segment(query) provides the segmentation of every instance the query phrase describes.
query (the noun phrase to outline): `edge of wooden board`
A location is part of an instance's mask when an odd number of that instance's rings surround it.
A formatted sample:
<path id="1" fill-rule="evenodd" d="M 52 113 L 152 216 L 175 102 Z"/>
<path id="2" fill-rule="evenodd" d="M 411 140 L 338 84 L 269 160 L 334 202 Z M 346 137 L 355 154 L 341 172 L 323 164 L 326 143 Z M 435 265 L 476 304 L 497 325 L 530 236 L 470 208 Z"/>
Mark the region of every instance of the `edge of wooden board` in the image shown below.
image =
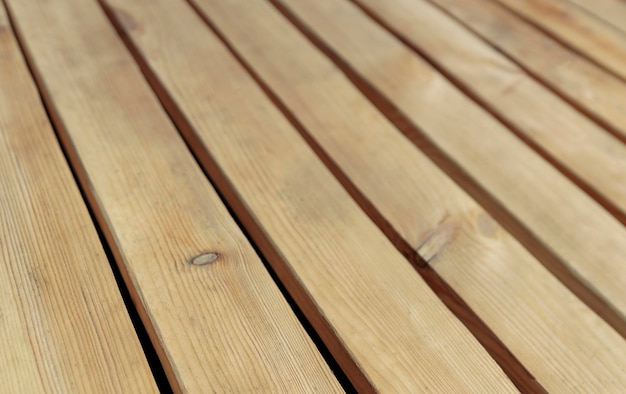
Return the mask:
<path id="1" fill-rule="evenodd" d="M 114 253 L 129 289 L 173 386 L 176 391 L 201 391 L 211 387 L 217 390 L 242 390 L 263 387 L 268 390 L 313 389 L 342 391 L 336 380 L 282 296 L 260 260 L 224 207 L 166 115 L 134 62 L 97 4 L 67 1 L 56 17 L 72 17 L 63 13 L 70 10 L 80 16 L 62 27 L 88 20 L 89 24 L 78 28 L 99 30 L 99 45 L 110 46 L 109 58 L 104 52 L 76 63 L 54 63 L 60 68 L 52 75 L 52 68 L 40 69 L 46 53 L 38 52 L 31 56 L 43 94 L 78 174 Z M 116 137 L 142 140 L 143 155 L 128 155 L 123 144 L 107 144 L 104 139 Z M 81 51 L 104 49 L 86 47 L 71 40 L 80 40 L 81 35 L 73 36 L 74 31 L 59 32 L 66 40 L 53 41 L 58 45 L 75 45 L 79 49 L 71 54 L 79 57 Z M 189 264 L 191 257 L 216 250 L 221 254 L 215 263 L 199 266 Z M 76 82 L 81 74 L 61 69 L 67 66 L 91 68 L 87 78 Z M 45 45 L 34 34 L 24 38 L 27 47 Z M 34 16 L 21 8 L 20 26 L 24 36 L 25 15 Z M 88 95 L 95 92 L 99 107 L 91 107 Z M 99 66 L 112 58 L 119 69 Z M 129 113 L 124 112 L 123 103 L 137 103 Z M 49 25 L 55 16 L 52 12 L 45 12 Z M 54 61 L 64 58 L 62 51 L 56 51 Z M 83 104 L 81 115 L 70 113 Z M 119 213 L 120 209 L 133 211 L 133 216 Z M 208 298 L 214 302 L 189 302 L 194 299 L 202 300 Z M 31 30 L 45 25 L 32 23 Z M 48 26 L 46 35 L 56 31 Z M 13 8 L 29 6 L 14 3 Z M 82 128 L 81 122 L 94 122 Z M 103 163 L 108 171 L 98 170 Z M 77 96 L 62 96 L 68 92 Z M 128 94 L 139 101 L 129 100 Z"/>

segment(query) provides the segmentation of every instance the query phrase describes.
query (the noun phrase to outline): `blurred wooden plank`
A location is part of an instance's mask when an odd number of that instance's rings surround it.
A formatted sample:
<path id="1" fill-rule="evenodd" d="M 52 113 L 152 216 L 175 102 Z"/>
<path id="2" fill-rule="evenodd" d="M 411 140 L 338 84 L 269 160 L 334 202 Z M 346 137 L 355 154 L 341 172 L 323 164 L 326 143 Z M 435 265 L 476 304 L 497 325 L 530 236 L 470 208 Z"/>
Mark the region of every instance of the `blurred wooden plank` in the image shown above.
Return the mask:
<path id="1" fill-rule="evenodd" d="M 546 390 L 557 392 L 580 390 L 590 392 L 612 392 L 626 386 L 626 341 L 622 338 L 571 293 L 423 154 L 417 149 L 380 114 L 337 68 L 267 2 L 244 0 L 194 0 L 209 22 L 216 27 L 309 132 L 315 140 L 395 230 L 412 248 L 417 250 L 504 342 Z M 434 250 L 426 247 L 429 237 L 434 238 L 448 229 L 452 232 L 449 242 Z M 537 387 L 525 386 L 527 392 Z"/>
<path id="2" fill-rule="evenodd" d="M 173 0 L 108 1 L 124 30 L 131 38 L 134 49 L 147 63 L 145 68 L 151 80 L 206 169 L 212 174 L 244 223 L 340 363 L 357 388 L 387 391 L 420 392 L 426 390 L 455 392 L 516 391 L 513 386 L 496 363 L 433 293 L 415 271 L 360 209 L 252 79 L 187 4 Z"/>
<path id="3" fill-rule="evenodd" d="M 484 200 L 515 233 L 531 251 L 588 301 L 625 334 L 626 298 L 622 296 L 626 283 L 626 270 L 621 263 L 626 256 L 626 228 L 600 206 L 482 109 L 466 97 L 439 73 L 350 3 L 329 1 L 283 0 L 283 4 L 351 67 L 394 104 L 420 131 L 408 131 L 417 139 L 422 132 L 435 149 L 442 152 L 462 170 L 455 168 L 457 180 Z M 586 285 L 604 300 L 604 305 L 581 285 Z"/>
<path id="4" fill-rule="evenodd" d="M 569 49 L 524 21 L 499 4 L 486 0 L 431 0 L 489 42 L 493 46 L 514 60 L 527 71 L 559 94 L 586 114 L 608 129 L 626 143 L 626 84 L 622 80 Z"/>
<path id="5" fill-rule="evenodd" d="M 567 45 L 585 55 L 622 78 L 626 80 L 626 32 L 613 28 L 565 0 L 491 0 L 497 1 L 514 11 Z"/>
<path id="6" fill-rule="evenodd" d="M 97 3 L 80 0 L 26 1 L 9 2 L 37 73 L 73 161 L 88 192 L 115 252 L 118 261 L 174 388 L 186 392 L 246 392 L 256 390 L 268 392 L 342 391 L 337 382 L 257 256 L 192 157 L 139 70 Z M 194 257 L 208 252 L 219 254 L 216 260 L 205 265 L 189 264 Z"/>
<path id="7" fill-rule="evenodd" d="M 622 223 L 626 224 L 626 145 L 594 123 L 537 82 L 516 65 L 433 5 L 421 0 L 356 0 L 383 21 L 412 46 L 416 48 L 461 86 L 481 104 L 511 126 L 522 139 L 526 140 L 573 177 L 591 195 L 610 210 Z"/>
<path id="8" fill-rule="evenodd" d="M 626 3 L 622 0 L 568 0 L 573 3 L 574 3 L 589 13 L 623 31 L 626 30 Z"/>
<path id="9" fill-rule="evenodd" d="M 110 267 L 86 208 L 51 127 L 6 16 L 4 8 L 0 2 L 0 279 L 0 391 L 9 393 L 56 392 L 76 393 L 157 392 L 154 380 L 118 289 Z"/>

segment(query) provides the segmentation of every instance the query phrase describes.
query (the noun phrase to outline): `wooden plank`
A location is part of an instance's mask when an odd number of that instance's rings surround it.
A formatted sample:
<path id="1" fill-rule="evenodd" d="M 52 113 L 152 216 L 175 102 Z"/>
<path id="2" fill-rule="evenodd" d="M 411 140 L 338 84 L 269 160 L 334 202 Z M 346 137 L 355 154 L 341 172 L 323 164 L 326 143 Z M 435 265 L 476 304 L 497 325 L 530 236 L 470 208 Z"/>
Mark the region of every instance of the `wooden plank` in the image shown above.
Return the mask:
<path id="1" fill-rule="evenodd" d="M 565 173 L 569 174 L 603 205 L 608 207 L 622 223 L 626 224 L 626 145 L 594 123 L 537 82 L 516 65 L 434 6 L 425 1 L 403 0 L 384 1 L 372 0 L 356 0 L 406 41 L 435 64 L 471 96 L 516 131 L 519 136 L 560 166 Z"/>
<path id="2" fill-rule="evenodd" d="M 56 139 L 11 29 L 4 7 L 0 2 L 0 303 L 0 378 L 2 391 L 14 393 L 49 392 L 79 392 L 100 393 L 123 392 L 157 392 L 156 386 L 89 214 Z"/>
<path id="3" fill-rule="evenodd" d="M 194 0 L 204 15 L 276 94 L 314 139 L 395 230 L 390 236 L 398 234 L 427 260 L 502 340 L 547 391 L 562 392 L 577 390 L 591 392 L 616 392 L 626 385 L 626 341 L 574 296 L 481 208 L 386 120 L 332 63 L 319 52 L 267 2 L 243 0 L 214 1 L 210 0 Z M 428 240 L 452 228 L 450 242 L 434 250 L 427 247 Z"/>
<path id="4" fill-rule="evenodd" d="M 342 391 L 336 380 L 250 245 L 206 179 L 137 67 L 97 3 L 80 0 L 20 1 L 9 2 L 52 111 L 82 182 L 86 187 L 132 293 L 175 390 L 189 392 L 247 392 L 255 390 L 269 392 Z M 217 260 L 204 265 L 190 264 L 194 257 L 208 252 L 218 254 Z"/>
<path id="5" fill-rule="evenodd" d="M 626 31 L 626 4 L 621 0 L 571 0 L 569 1 L 577 5 L 582 9 L 602 20 L 609 23 L 614 27 Z"/>
<path id="6" fill-rule="evenodd" d="M 623 79 L 626 79 L 626 32 L 611 27 L 565 0 L 527 0 L 523 1 L 515 0 L 493 0 L 499 2 L 550 34 L 565 44 L 583 54 Z"/>
<path id="7" fill-rule="evenodd" d="M 145 70 L 205 168 L 210 172 L 278 273 L 358 389 L 367 390 L 418 392 L 425 391 L 516 391 L 500 368 L 435 295 L 410 265 L 360 209 L 269 99 L 187 4 L 173 0 L 137 0 L 133 1 L 108 1 L 132 41 L 133 50 L 146 61 Z"/>
<path id="8" fill-rule="evenodd" d="M 498 214 L 498 218 L 516 231 L 516 235 L 535 255 L 580 292 L 584 293 L 568 274 L 573 274 L 604 300 L 606 306 L 594 306 L 624 334 L 626 299 L 622 296 L 626 283 L 626 271 L 620 263 L 626 256 L 626 229 L 600 206 L 518 139 L 484 110 L 466 97 L 447 80 L 353 5 L 346 2 L 286 0 L 280 2 L 296 15 L 302 24 L 313 31 L 358 74 L 367 78 L 383 97 L 389 99 L 417 128 L 407 131 L 414 139 L 428 138 L 428 149 L 441 151 L 449 158 L 442 161 L 452 165 L 457 180 Z"/>
<path id="9" fill-rule="evenodd" d="M 626 142 L 626 84 L 619 78 L 604 70 L 592 62 L 574 52 L 519 18 L 499 4 L 486 0 L 431 0 L 489 42 L 493 46 L 511 58 L 537 79 L 552 89 L 587 115 L 606 128 L 619 138 Z"/>

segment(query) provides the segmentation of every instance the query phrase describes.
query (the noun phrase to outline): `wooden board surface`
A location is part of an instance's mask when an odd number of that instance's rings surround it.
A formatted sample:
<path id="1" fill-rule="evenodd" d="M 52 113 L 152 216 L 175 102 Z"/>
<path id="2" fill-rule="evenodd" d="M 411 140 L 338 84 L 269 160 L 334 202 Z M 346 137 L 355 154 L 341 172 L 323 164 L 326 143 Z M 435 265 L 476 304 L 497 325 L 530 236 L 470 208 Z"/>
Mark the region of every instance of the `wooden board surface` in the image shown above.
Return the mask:
<path id="1" fill-rule="evenodd" d="M 622 0 L 568 0 L 572 3 L 576 4 L 582 9 L 600 19 L 612 25 L 612 27 L 626 31 L 626 3 Z"/>
<path id="2" fill-rule="evenodd" d="M 514 0 L 491 0 L 497 1 L 506 6 L 568 46 L 575 49 L 623 79 L 626 79 L 626 32 L 615 28 L 589 14 L 567 0 L 528 0 L 524 1 Z"/>
<path id="3" fill-rule="evenodd" d="M 333 64 L 267 2 L 243 0 L 235 1 L 194 0 L 205 17 L 226 39 L 291 112 L 345 174 L 395 229 L 392 238 L 398 233 L 429 262 L 503 341 L 544 388 L 552 392 L 581 391 L 618 391 L 626 385 L 626 341 L 568 291 L 482 209 L 386 120 Z M 448 231 L 449 240 L 438 244 L 432 240 L 445 237 Z"/>
<path id="4" fill-rule="evenodd" d="M 248 392 L 254 390 L 268 392 L 341 391 L 339 385 L 253 250 L 202 173 L 97 3 L 77 0 L 39 2 L 19 0 L 9 2 L 50 104 L 58 127 L 92 202 L 148 329 L 175 390 L 189 392 Z M 208 252 L 218 253 L 217 261 L 201 266 L 188 263 L 192 258 Z"/>
<path id="5" fill-rule="evenodd" d="M 515 391 L 509 380 L 478 343 L 447 309 L 411 267 L 360 209 L 272 103 L 192 10 L 182 3 L 168 0 L 107 1 L 131 38 L 136 51 L 146 60 L 149 77 L 207 170 L 211 173 L 229 201 L 241 201 L 234 208 L 276 270 L 355 384 L 360 389 L 374 388 L 383 391 L 490 391 Z"/>
<path id="6" fill-rule="evenodd" d="M 408 131 L 417 140 L 423 135 L 470 177 L 469 181 L 455 175 L 457 179 L 482 199 L 487 191 L 487 203 L 511 229 L 523 225 L 516 235 L 539 258 L 571 286 L 573 279 L 566 276 L 572 273 L 604 300 L 605 306 L 596 306 L 599 311 L 624 333 L 626 301 L 622 294 L 626 284 L 626 272 L 619 263 L 626 257 L 626 230 L 623 225 L 485 111 L 465 96 L 432 68 L 350 3 L 326 1 L 287 0 L 281 2 L 297 15 L 300 21 L 314 32 L 359 74 L 363 76 L 386 97 L 393 102 L 417 128 Z M 512 217 L 519 222 L 510 224 Z M 483 189 L 476 191 L 476 183 Z M 349 25 L 350 29 L 340 28 Z"/>
<path id="7" fill-rule="evenodd" d="M 594 123 L 540 84 L 516 65 L 434 6 L 425 1 L 401 0 L 384 1 L 376 0 L 357 0 L 367 9 L 383 21 L 421 53 L 442 69 L 449 78 L 455 81 L 481 104 L 492 111 L 532 146 L 543 152 L 586 188 L 590 188 L 590 194 L 609 208 L 626 225 L 626 145 Z"/>
<path id="8" fill-rule="evenodd" d="M 498 3 L 487 0 L 431 0 L 437 5 L 477 34 L 486 40 L 498 50 L 516 62 L 534 77 L 549 87 L 588 116 L 603 126 L 626 143 L 626 87 L 626 83 L 621 79 L 608 72 L 591 61 L 562 45 L 557 41 L 521 19 Z"/>
<path id="9" fill-rule="evenodd" d="M 119 392 L 157 392 L 155 383 L 117 287 L 112 271 L 87 210 L 41 104 L 35 87 L 14 37 L 3 7 L 0 2 L 0 345 L 0 391 L 13 393 L 74 392 L 104 393 Z"/>
<path id="10" fill-rule="evenodd" d="M 626 269 L 626 52 L 625 3 L 612 0 L 122 0 L 3 0 L 0 4 L 0 187 L 0 328 L 0 387 L 19 392 L 208 392 L 387 392 L 621 392 L 626 385 Z M 134 327 L 122 298 L 129 292 L 145 327 Z M 143 354 L 154 350 L 137 340 L 145 328 L 162 364 Z M 98 226 L 116 260 L 108 262 L 94 226 Z M 116 262 L 125 283 L 115 283 L 110 264 Z"/>

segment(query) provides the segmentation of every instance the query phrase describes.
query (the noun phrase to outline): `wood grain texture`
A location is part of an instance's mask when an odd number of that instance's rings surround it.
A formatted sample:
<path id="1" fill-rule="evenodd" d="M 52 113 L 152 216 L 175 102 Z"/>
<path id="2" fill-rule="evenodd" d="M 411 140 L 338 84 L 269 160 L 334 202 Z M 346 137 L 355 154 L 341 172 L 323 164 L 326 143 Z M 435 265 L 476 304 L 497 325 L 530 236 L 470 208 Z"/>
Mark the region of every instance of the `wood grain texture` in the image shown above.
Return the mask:
<path id="1" fill-rule="evenodd" d="M 586 189 L 591 188 L 590 194 L 610 207 L 621 221 L 626 224 L 626 145 L 594 123 L 540 84 L 516 65 L 434 6 L 425 1 L 401 0 L 384 1 L 378 0 L 356 0 L 379 17 L 399 35 L 427 57 L 460 85 L 480 103 L 513 128 L 525 140 L 563 167 L 565 172 L 580 180 Z"/>
<path id="2" fill-rule="evenodd" d="M 340 392 L 340 387 L 261 262 L 203 174 L 98 4 L 81 0 L 19 1 L 10 4 L 64 141 L 111 243 L 128 285 L 175 390 L 189 392 Z M 218 259 L 206 265 L 188 264 L 189 259 L 207 252 L 219 253 Z"/>
<path id="3" fill-rule="evenodd" d="M 66 393 L 157 392 L 156 386 L 89 214 L 59 146 L 13 34 L 2 3 L 0 3 L 0 317 L 0 391 L 11 393 Z"/>
<path id="4" fill-rule="evenodd" d="M 626 384 L 626 342 L 570 292 L 423 154 L 418 150 L 381 115 L 337 68 L 266 1 L 234 0 L 222 1 L 194 0 L 203 13 L 296 117 L 345 174 L 393 227 L 459 294 L 468 304 L 506 344 L 545 389 L 551 392 L 583 391 L 592 392 L 619 392 Z"/>
<path id="5" fill-rule="evenodd" d="M 607 128 L 622 141 L 626 142 L 626 84 L 620 79 L 546 35 L 499 4 L 486 0 L 431 0 L 483 38 L 500 51 L 510 57 L 536 78 L 559 94 L 583 112 Z"/>
<path id="6" fill-rule="evenodd" d="M 626 283 L 626 271 L 621 263 L 626 256 L 626 230 L 619 222 L 481 108 L 466 97 L 439 73 L 350 3 L 328 1 L 284 0 L 280 1 L 350 66 L 397 106 L 402 112 L 436 148 L 443 152 L 469 176 L 471 181 L 484 189 L 497 204 L 518 220 L 533 237 L 541 242 L 531 251 L 544 260 L 546 250 L 558 256 L 563 266 L 556 266 L 555 271 L 567 269 L 601 297 L 620 316 L 615 323 L 623 328 L 626 314 L 626 299 L 622 296 Z"/>
<path id="7" fill-rule="evenodd" d="M 491 0 L 497 1 L 506 6 L 552 35 L 567 45 L 585 55 L 622 78 L 626 80 L 626 32 L 616 29 L 593 16 L 566 0 Z"/>
<path id="8" fill-rule="evenodd" d="M 626 31 L 626 3 L 621 0 L 569 0 L 570 2 L 575 4 L 586 11 L 590 14 L 612 25 L 612 27 Z"/>
<path id="9" fill-rule="evenodd" d="M 132 40 L 135 50 L 147 63 L 146 71 L 202 162 L 221 188 L 294 297 L 300 304 L 358 389 L 367 390 L 419 392 L 424 391 L 516 391 L 511 383 L 476 340 L 444 306 L 413 269 L 361 210 L 251 78 L 188 5 L 174 0 L 149 0 L 121 1 L 107 1 Z"/>

